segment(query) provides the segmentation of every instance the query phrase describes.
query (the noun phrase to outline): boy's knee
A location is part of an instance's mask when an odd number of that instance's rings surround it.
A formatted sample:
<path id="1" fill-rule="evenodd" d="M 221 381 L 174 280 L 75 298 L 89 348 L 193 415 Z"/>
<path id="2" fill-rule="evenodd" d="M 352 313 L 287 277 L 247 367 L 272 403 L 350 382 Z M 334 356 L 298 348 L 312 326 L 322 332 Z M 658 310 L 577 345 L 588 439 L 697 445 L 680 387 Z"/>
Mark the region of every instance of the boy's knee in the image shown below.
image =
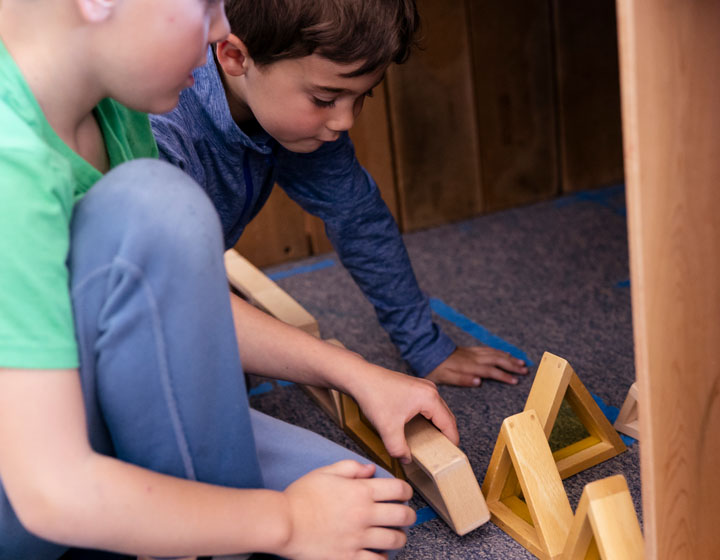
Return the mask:
<path id="1" fill-rule="evenodd" d="M 147 159 L 140 159 L 123 164 L 113 169 L 96 184 L 76 208 L 75 223 L 80 222 L 77 227 L 89 227 L 95 236 L 105 234 L 122 245 L 139 243 L 150 248 L 160 248 L 166 252 L 176 247 L 189 257 L 193 247 L 206 249 L 214 244 L 222 246 L 222 235 L 217 214 L 207 195 L 195 181 L 181 170 L 165 162 Z"/>

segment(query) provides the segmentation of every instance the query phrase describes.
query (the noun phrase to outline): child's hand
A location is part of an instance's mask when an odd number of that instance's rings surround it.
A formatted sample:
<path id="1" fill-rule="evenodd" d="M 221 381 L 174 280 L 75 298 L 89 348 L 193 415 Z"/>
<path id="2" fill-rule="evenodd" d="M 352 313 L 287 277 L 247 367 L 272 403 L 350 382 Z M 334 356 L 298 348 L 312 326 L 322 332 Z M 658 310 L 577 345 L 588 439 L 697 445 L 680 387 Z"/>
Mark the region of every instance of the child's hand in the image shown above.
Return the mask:
<path id="1" fill-rule="evenodd" d="M 433 382 L 373 366 L 370 376 L 362 378 L 363 382 L 356 384 L 351 393 L 365 415 L 379 433 L 388 452 L 392 456 L 398 458 L 405 464 L 411 461 L 410 451 L 405 437 L 404 428 L 406 423 L 419 414 L 431 421 L 443 434 L 455 444 L 460 443 L 455 418 L 438 392 L 437 387 Z"/>
<path id="2" fill-rule="evenodd" d="M 426 378 L 438 384 L 442 384 L 473 387 L 482 384 L 482 378 L 494 379 L 509 384 L 516 384 L 518 379 L 509 373 L 525 375 L 529 372 L 524 361 L 513 357 L 507 353 L 490 347 L 458 347 L 449 357 L 432 371 Z"/>
<path id="3" fill-rule="evenodd" d="M 407 483 L 399 479 L 379 478 L 369 478 L 374 474 L 375 466 L 361 464 L 355 461 L 346 460 L 312 471 L 289 486 L 284 492 L 288 503 L 291 523 L 291 534 L 286 546 L 278 553 L 283 557 L 301 560 L 379 559 L 386 556 L 369 550 L 391 550 L 401 548 L 406 543 L 406 534 L 399 528 L 411 525 L 415 520 L 415 513 L 410 507 L 397 503 L 385 503 L 392 501 L 406 502 L 412 497 L 412 490 Z"/>

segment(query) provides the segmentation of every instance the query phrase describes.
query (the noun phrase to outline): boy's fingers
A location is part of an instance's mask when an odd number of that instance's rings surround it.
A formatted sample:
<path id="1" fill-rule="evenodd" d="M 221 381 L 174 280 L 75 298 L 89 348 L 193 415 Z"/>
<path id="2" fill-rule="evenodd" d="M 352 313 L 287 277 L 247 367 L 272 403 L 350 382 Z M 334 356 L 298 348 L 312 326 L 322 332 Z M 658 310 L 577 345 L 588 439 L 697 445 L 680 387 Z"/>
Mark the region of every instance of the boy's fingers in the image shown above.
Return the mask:
<path id="1" fill-rule="evenodd" d="M 403 502 L 408 501 L 412 497 L 413 491 L 409 484 L 402 480 L 391 478 L 374 478 L 367 481 L 367 483 L 371 489 L 373 501 L 378 502 L 383 502 L 396 501 Z"/>
<path id="2" fill-rule="evenodd" d="M 378 527 L 409 527 L 416 521 L 416 515 L 412 508 L 402 504 L 394 503 L 380 503 L 375 505 L 372 517 L 372 525 Z"/>
<path id="3" fill-rule="evenodd" d="M 360 550 L 353 558 L 356 560 L 381 560 L 389 558 L 387 553 L 381 553 L 373 552 L 369 550 Z"/>
<path id="4" fill-rule="evenodd" d="M 407 541 L 407 537 L 402 530 L 393 529 L 381 527 L 373 527 L 366 530 L 364 536 L 363 541 L 366 548 L 378 550 L 395 550 L 403 547 Z"/>
<path id="5" fill-rule="evenodd" d="M 375 464 L 363 464 L 353 460 L 343 460 L 317 469 L 317 471 L 347 478 L 368 478 L 372 477 L 375 471 Z"/>
<path id="6" fill-rule="evenodd" d="M 443 400 L 443 404 L 445 404 L 444 413 L 436 413 L 433 415 L 422 414 L 431 422 L 455 445 L 459 445 L 459 434 L 454 416 Z"/>

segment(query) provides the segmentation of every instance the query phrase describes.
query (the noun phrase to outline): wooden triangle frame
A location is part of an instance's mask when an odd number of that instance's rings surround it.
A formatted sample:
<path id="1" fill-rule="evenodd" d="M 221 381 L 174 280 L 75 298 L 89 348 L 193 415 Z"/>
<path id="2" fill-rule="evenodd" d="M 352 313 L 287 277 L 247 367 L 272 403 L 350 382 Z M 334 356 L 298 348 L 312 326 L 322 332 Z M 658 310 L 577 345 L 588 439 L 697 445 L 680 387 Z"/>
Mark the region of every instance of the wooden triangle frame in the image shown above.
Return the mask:
<path id="1" fill-rule="evenodd" d="M 423 417 L 415 417 L 406 426 L 406 435 L 413 461 L 410 465 L 404 467 L 388 453 L 380 437 L 351 397 L 332 389 L 303 386 L 305 390 L 322 409 L 375 461 L 395 476 L 407 479 L 457 534 L 463 535 L 489 521 L 490 513 L 483 495 L 466 455 Z M 263 273 L 233 249 L 225 253 L 226 272 L 230 285 L 252 304 L 278 319 L 306 331 L 316 337 L 320 336 L 318 324 L 314 317 Z M 343 347 L 342 343 L 332 339 L 327 342 Z"/>
<path id="2" fill-rule="evenodd" d="M 562 554 L 573 517 L 571 508 L 538 414 L 531 409 L 504 419 L 497 442 L 498 458 L 495 478 L 485 481 L 483 488 L 491 514 L 492 521 L 533 554 L 543 560 L 560 559 Z"/>
<path id="3" fill-rule="evenodd" d="M 558 415 L 563 399 L 565 399 L 590 435 L 582 440 L 552 453 L 562 480 L 615 456 L 628 449 L 567 361 L 549 352 L 545 352 L 539 366 L 525 406 L 525 410 L 536 410 L 546 438 L 549 438 Z M 497 441 L 483 485 L 483 491 L 487 495 L 488 484 L 498 476 L 501 442 Z"/>
<path id="4" fill-rule="evenodd" d="M 587 484 L 583 491 L 564 549 L 564 560 L 584 560 L 593 559 L 612 560 L 618 558 L 626 560 L 642 560 L 644 556 L 644 546 L 642 534 L 626 481 L 621 474 Z"/>
<path id="5" fill-rule="evenodd" d="M 630 388 L 613 427 L 618 431 L 635 439 L 640 440 L 639 425 L 638 400 L 638 391 L 637 384 L 633 383 Z"/>

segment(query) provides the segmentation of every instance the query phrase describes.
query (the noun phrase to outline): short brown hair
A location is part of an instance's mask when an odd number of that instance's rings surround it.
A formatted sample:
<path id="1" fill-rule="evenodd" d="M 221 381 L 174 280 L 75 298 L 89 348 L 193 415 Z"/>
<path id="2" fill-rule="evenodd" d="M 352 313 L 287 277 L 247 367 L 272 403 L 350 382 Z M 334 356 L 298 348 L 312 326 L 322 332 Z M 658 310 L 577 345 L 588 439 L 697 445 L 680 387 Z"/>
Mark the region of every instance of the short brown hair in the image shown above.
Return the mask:
<path id="1" fill-rule="evenodd" d="M 262 66 L 284 59 L 299 58 L 315 53 L 341 64 L 363 62 L 361 67 L 346 76 L 352 77 L 370 73 L 392 62 L 401 63 L 406 60 L 414 44 L 420 20 L 414 0 L 226 0 L 226 9 L 232 32 L 244 42 L 255 63 Z"/>

